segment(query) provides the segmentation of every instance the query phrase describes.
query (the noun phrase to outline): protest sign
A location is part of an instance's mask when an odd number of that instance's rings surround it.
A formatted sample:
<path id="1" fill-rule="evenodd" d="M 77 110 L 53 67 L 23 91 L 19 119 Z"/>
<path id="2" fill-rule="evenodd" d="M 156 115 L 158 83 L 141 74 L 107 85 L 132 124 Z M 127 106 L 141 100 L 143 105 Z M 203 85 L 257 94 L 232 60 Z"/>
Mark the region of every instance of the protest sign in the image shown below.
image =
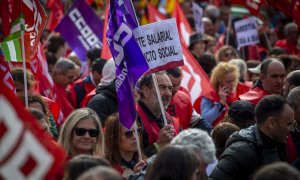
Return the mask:
<path id="1" fill-rule="evenodd" d="M 172 68 L 183 65 L 183 60 L 181 46 L 176 25 L 175 18 L 171 19 L 165 20 L 162 21 L 146 25 L 135 28 L 133 32 L 136 39 L 150 68 L 150 69 L 147 73 L 151 73 L 166 69 Z"/>
<path id="2" fill-rule="evenodd" d="M 245 19 L 235 22 L 234 26 L 236 34 L 238 46 L 238 49 L 245 46 L 256 44 L 259 42 L 257 27 L 256 21 L 255 17 L 251 17 L 246 19 Z"/>
<path id="3" fill-rule="evenodd" d="M 103 21 L 99 19 L 99 17 L 94 13 L 92 8 L 83 0 L 77 0 L 66 14 L 60 23 L 57 27 L 55 31 L 60 32 L 63 37 L 68 43 L 70 46 L 76 53 L 80 59 L 80 60 L 85 61 L 86 59 L 86 53 L 88 50 L 96 47 L 101 48 L 102 44 L 101 39 L 102 41 L 103 27 Z"/>
<path id="4" fill-rule="evenodd" d="M 202 22 L 203 10 L 199 5 L 193 2 L 192 4 L 193 8 L 193 13 L 195 24 L 195 28 L 197 32 L 204 33 L 204 27 Z"/>

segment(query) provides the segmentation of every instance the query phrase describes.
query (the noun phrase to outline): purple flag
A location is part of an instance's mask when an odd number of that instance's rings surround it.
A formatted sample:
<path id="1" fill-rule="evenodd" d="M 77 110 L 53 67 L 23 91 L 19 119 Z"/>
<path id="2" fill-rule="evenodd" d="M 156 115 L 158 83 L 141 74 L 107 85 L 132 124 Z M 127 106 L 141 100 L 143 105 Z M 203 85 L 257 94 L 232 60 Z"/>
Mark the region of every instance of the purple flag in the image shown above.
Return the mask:
<path id="1" fill-rule="evenodd" d="M 111 53 L 115 61 L 116 69 L 116 89 L 118 97 L 118 101 L 120 117 L 120 123 L 126 128 L 130 130 L 135 120 L 136 114 L 135 103 L 133 93 L 134 87 L 138 80 L 149 68 L 147 63 L 139 46 L 136 41 L 132 31 L 138 25 L 135 18 L 134 12 L 130 3 L 130 0 L 111 0 L 108 18 L 108 22 L 107 39 Z"/>
<path id="2" fill-rule="evenodd" d="M 91 49 L 96 47 L 101 48 L 102 44 L 101 39 L 102 41 L 103 33 L 104 21 L 102 20 L 94 13 L 92 8 L 87 4 L 85 0 L 77 0 L 66 14 L 59 24 L 55 30 L 61 34 L 63 38 L 67 41 L 69 45 L 76 53 L 80 60 L 85 61 L 86 59 L 86 55 L 87 51 Z M 100 58 L 100 53 L 99 56 Z"/>

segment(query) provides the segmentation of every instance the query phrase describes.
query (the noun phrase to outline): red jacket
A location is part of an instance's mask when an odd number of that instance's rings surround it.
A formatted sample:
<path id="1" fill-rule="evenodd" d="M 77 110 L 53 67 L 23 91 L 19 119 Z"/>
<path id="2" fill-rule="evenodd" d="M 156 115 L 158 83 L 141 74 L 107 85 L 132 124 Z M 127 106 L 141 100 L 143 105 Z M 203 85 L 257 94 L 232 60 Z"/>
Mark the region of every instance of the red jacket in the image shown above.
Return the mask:
<path id="1" fill-rule="evenodd" d="M 70 102 L 69 103 L 68 95 L 67 91 L 62 87 L 55 83 L 54 85 L 55 95 L 55 100 L 59 105 L 61 108 L 63 115 L 64 119 L 63 117 L 64 120 L 74 109 Z M 58 122 L 59 125 L 63 123 L 64 122 Z"/>
<path id="2" fill-rule="evenodd" d="M 241 100 L 244 100 L 252 103 L 256 105 L 264 96 L 269 95 L 269 93 L 258 87 L 256 87 L 243 94 L 239 96 L 240 101 Z"/>
<path id="3" fill-rule="evenodd" d="M 139 104 L 137 104 L 137 111 L 140 117 L 146 132 L 148 136 L 148 146 L 153 144 L 154 143 L 158 140 L 158 135 L 161 129 L 160 128 L 157 123 L 153 120 L 150 120 L 147 115 Z M 176 132 L 177 135 L 180 129 L 179 122 L 175 122 L 175 120 L 171 118 L 171 117 L 165 110 L 166 117 L 168 121 L 168 123 L 174 127 Z"/>
<path id="4" fill-rule="evenodd" d="M 172 98 L 169 105 L 167 109 L 167 111 L 171 116 L 179 119 L 180 126 L 184 129 L 188 128 L 191 120 L 193 108 L 191 101 L 188 95 L 184 92 L 179 90 Z"/>

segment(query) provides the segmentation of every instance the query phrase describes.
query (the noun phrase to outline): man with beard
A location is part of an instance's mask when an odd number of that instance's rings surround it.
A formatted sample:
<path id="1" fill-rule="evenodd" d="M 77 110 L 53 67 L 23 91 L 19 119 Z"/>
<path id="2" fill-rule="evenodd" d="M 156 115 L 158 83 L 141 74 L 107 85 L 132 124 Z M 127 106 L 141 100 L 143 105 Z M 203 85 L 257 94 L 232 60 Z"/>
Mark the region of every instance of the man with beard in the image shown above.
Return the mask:
<path id="1" fill-rule="evenodd" d="M 254 87 L 247 92 L 239 96 L 240 100 L 244 100 L 252 103 L 256 105 L 264 96 L 272 94 L 278 94 L 278 95 L 282 94 L 284 83 L 285 73 L 285 69 L 283 63 L 278 60 L 274 58 L 268 58 L 270 59 L 265 59 L 262 63 L 260 69 L 260 79 L 255 83 Z"/>
<path id="2" fill-rule="evenodd" d="M 142 126 L 143 131 L 142 138 L 145 154 L 149 157 L 156 153 L 159 149 L 166 145 L 170 143 L 174 136 L 178 133 L 179 129 L 179 122 L 175 122 L 166 111 L 162 112 L 165 113 L 167 121 L 167 125 L 165 125 L 159 103 L 156 93 L 153 81 L 151 75 L 146 75 L 141 78 L 138 83 L 139 88 L 139 92 L 140 98 L 137 105 L 138 119 L 139 124 Z M 167 108 L 171 99 L 173 86 L 167 74 L 163 71 L 156 73 L 156 77 L 158 86 L 164 109 Z"/>
<path id="3" fill-rule="evenodd" d="M 286 161 L 286 145 L 289 133 L 293 126 L 294 122 L 294 110 L 282 96 L 278 95 L 268 95 L 259 101 L 255 109 L 255 114 L 256 124 L 248 128 L 242 129 L 230 136 L 226 143 L 225 151 L 222 154 L 217 165 L 214 169 L 209 179 L 214 180 L 225 180 L 244 179 L 242 180 L 252 179 L 254 173 L 262 166 L 280 161 Z"/>

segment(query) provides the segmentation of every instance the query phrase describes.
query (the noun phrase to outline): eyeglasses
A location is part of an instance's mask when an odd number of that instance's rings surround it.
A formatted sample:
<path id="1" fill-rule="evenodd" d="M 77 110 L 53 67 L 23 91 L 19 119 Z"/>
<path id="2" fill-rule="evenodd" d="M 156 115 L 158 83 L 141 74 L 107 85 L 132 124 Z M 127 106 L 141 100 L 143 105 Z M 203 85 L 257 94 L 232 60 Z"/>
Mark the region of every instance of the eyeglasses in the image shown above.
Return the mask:
<path id="1" fill-rule="evenodd" d="M 234 53 L 233 52 L 227 52 L 223 55 L 226 57 L 232 56 L 230 57 L 234 56 Z"/>
<path id="2" fill-rule="evenodd" d="M 131 131 L 126 131 L 124 134 L 127 139 L 131 139 L 133 136 L 134 133 L 135 135 L 135 130 L 129 130 Z M 139 135 L 143 134 L 142 133 L 142 128 L 138 128 L 137 130 Z"/>
<path id="3" fill-rule="evenodd" d="M 74 128 L 75 134 L 77 136 L 84 136 L 86 133 L 87 131 L 89 135 L 91 137 L 97 137 L 99 133 L 99 130 L 97 129 L 90 129 L 78 128 Z"/>

